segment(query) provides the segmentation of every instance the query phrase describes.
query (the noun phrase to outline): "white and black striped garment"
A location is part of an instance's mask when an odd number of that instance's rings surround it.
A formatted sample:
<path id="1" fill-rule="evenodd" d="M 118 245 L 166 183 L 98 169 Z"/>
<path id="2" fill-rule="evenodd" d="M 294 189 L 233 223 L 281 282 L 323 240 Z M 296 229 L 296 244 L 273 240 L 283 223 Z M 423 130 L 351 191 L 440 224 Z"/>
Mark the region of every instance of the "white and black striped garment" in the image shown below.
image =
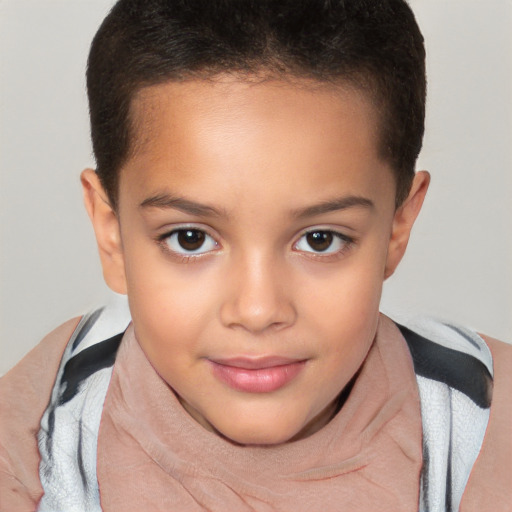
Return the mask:
<path id="1" fill-rule="evenodd" d="M 420 394 L 423 429 L 423 446 L 424 466 L 422 472 L 420 494 L 420 512 L 440 512 L 457 511 L 470 473 L 481 447 L 489 417 L 493 374 L 491 354 L 486 344 L 476 333 L 450 325 L 429 320 L 398 326 L 411 351 Z M 38 510 L 43 512 L 70 511 L 101 511 L 96 473 L 96 450 L 101 413 L 118 347 L 131 318 L 125 301 L 95 311 L 83 317 L 72 336 L 64 353 L 52 394 L 50 403 L 42 418 L 39 436 L 39 445 L 41 456 L 40 477 L 45 493 Z"/>

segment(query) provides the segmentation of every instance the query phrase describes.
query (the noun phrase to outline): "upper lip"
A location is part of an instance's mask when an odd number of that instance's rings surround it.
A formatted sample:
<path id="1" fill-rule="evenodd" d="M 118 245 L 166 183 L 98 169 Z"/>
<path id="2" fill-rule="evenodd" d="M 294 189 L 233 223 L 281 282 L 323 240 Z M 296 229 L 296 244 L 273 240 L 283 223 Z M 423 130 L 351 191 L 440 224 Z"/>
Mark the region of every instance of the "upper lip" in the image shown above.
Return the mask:
<path id="1" fill-rule="evenodd" d="M 263 357 L 245 357 L 223 358 L 215 358 L 209 359 L 213 362 L 221 365 L 250 370 L 263 369 L 292 364 L 303 362 L 306 359 L 284 357 L 280 356 L 267 356 Z"/>

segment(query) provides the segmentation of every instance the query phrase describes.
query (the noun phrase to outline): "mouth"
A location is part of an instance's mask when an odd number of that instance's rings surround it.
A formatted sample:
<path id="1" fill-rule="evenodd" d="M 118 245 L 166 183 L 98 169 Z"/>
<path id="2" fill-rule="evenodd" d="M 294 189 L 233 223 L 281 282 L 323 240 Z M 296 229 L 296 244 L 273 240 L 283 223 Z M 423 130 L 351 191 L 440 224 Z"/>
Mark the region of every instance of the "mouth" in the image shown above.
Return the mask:
<path id="1" fill-rule="evenodd" d="M 240 358 L 208 360 L 211 366 L 213 375 L 223 383 L 236 390 L 251 393 L 267 393 L 275 391 L 285 386 L 299 374 L 305 366 L 306 360 L 293 359 L 273 356 L 255 359 L 253 358 Z"/>

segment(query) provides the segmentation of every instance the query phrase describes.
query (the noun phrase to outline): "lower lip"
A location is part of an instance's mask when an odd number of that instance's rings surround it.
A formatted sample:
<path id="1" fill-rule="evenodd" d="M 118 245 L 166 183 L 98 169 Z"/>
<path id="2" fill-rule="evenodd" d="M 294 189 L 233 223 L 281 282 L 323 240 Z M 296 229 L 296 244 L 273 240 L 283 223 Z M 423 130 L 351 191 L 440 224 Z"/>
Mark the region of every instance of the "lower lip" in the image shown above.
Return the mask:
<path id="1" fill-rule="evenodd" d="M 285 386 L 297 376 L 305 366 L 305 361 L 300 361 L 293 363 L 272 367 L 257 369 L 248 369 L 225 365 L 210 361 L 213 373 L 219 380 L 236 390 L 251 393 L 267 393 L 275 391 Z"/>

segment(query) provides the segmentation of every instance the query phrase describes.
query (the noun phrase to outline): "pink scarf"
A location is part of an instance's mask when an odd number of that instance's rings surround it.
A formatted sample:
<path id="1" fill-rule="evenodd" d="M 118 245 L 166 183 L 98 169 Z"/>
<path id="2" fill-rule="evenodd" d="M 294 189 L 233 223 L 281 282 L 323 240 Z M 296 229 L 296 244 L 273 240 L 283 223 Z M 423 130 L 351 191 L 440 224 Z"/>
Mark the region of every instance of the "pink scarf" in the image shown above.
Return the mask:
<path id="1" fill-rule="evenodd" d="M 352 512 L 373 510 L 398 512 L 417 510 L 419 495 L 419 477 L 422 461 L 422 442 L 420 408 L 416 381 L 408 349 L 396 326 L 387 318 L 381 317 L 375 341 L 346 402 L 331 422 L 310 437 L 282 445 L 266 447 L 241 447 L 207 431 L 188 415 L 167 385 L 154 370 L 137 343 L 132 328 L 128 330 L 119 351 L 104 408 L 98 443 L 98 476 L 102 507 L 104 511 L 259 511 L 325 511 L 346 510 Z"/>

